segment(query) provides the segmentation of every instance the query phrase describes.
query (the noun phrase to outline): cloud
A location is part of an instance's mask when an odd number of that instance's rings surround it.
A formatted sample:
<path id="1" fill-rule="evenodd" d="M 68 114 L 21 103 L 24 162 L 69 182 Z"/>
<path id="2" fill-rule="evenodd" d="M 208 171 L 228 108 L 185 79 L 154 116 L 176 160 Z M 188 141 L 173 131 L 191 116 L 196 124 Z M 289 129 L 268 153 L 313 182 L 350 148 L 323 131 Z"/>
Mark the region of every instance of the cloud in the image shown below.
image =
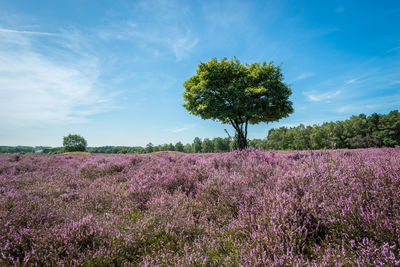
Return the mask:
<path id="1" fill-rule="evenodd" d="M 336 13 L 343 13 L 346 9 L 342 6 L 338 6 L 340 7 L 335 8 L 334 11 Z"/>
<path id="2" fill-rule="evenodd" d="M 336 109 L 336 112 L 341 113 L 347 112 L 350 111 L 355 110 L 355 109 L 354 105 L 344 105 L 346 106 L 342 106 Z"/>
<path id="3" fill-rule="evenodd" d="M 180 128 L 172 130 L 171 131 L 171 132 L 176 133 L 178 133 L 186 131 L 191 129 L 192 128 L 183 127 L 185 128 Z"/>
<path id="4" fill-rule="evenodd" d="M 392 48 L 387 50 L 386 53 L 389 53 L 400 50 L 400 46 L 396 46 L 398 47 L 394 47 Z"/>
<path id="5" fill-rule="evenodd" d="M 147 27 L 134 23 L 130 22 L 128 23 L 114 24 L 111 29 L 99 31 L 98 35 L 101 39 L 110 41 L 117 40 L 128 41 L 141 50 L 155 57 L 159 56 L 163 53 L 172 53 L 175 57 L 178 62 L 187 56 L 188 56 L 197 45 L 199 41 L 199 38 L 195 37 L 189 29 L 173 26 L 159 25 L 157 26 Z"/>
<path id="6" fill-rule="evenodd" d="M 235 29 L 244 27 L 249 31 L 247 20 L 249 16 L 251 5 L 245 1 L 224 0 L 222 1 L 205 1 L 202 7 L 204 16 L 206 20 L 210 26 L 215 27 L 219 29 L 232 29 L 233 26 Z M 266 15 L 271 15 L 270 13 Z"/>
<path id="7" fill-rule="evenodd" d="M 190 126 L 184 127 L 171 130 L 169 131 L 173 133 L 178 133 L 190 130 L 196 127 L 194 126 L 196 125 L 192 125 Z"/>
<path id="8" fill-rule="evenodd" d="M 59 34 L 45 32 L 29 31 L 24 31 L 14 30 L 10 29 L 0 28 L 0 32 L 7 33 L 12 33 L 28 35 L 33 35 L 50 36 L 56 36 Z"/>
<path id="9" fill-rule="evenodd" d="M 199 40 L 198 38 L 191 38 L 189 33 L 188 35 L 175 38 L 176 39 L 167 39 L 166 41 L 175 55 L 176 59 L 179 61 L 181 60 L 189 54 L 197 44 Z"/>
<path id="10" fill-rule="evenodd" d="M 352 78 L 354 79 L 350 79 L 344 82 L 347 84 L 351 84 L 359 80 L 358 78 Z"/>
<path id="11" fill-rule="evenodd" d="M 349 79 L 344 82 L 346 84 L 351 84 L 355 83 L 359 81 L 363 78 L 368 76 L 370 74 L 368 73 L 364 74 L 363 74 L 353 78 Z"/>
<path id="12" fill-rule="evenodd" d="M 313 92 L 303 93 L 307 96 L 309 100 L 318 102 L 323 101 L 328 102 L 332 99 L 340 95 L 341 94 L 341 90 L 337 90 L 335 91 L 331 91 L 323 93 L 311 93 Z"/>
<path id="13" fill-rule="evenodd" d="M 292 82 L 296 82 L 297 81 L 306 79 L 313 76 L 315 74 L 311 72 L 306 72 L 299 74 L 297 77 L 296 76 Z"/>
<path id="14" fill-rule="evenodd" d="M 199 37 L 195 35 L 190 22 L 189 8 L 182 3 L 178 3 L 175 1 L 149 1 L 138 1 L 132 10 L 133 14 L 137 14 L 135 21 L 115 21 L 107 27 L 98 30 L 98 35 L 102 40 L 113 41 L 117 40 L 130 42 L 134 46 L 147 53 L 155 57 L 171 54 L 175 55 L 175 60 L 179 61 L 188 56 L 196 47 L 199 42 Z"/>
<path id="15" fill-rule="evenodd" d="M 187 29 L 185 30 L 175 27 L 169 27 L 168 29 L 164 29 L 152 31 L 141 27 L 137 27 L 135 24 L 131 24 L 126 34 L 124 35 L 127 40 L 133 41 L 137 40 L 141 41 L 141 48 L 145 50 L 149 48 L 149 46 L 158 48 L 162 50 L 165 49 L 173 53 L 178 61 L 182 60 L 186 56 L 190 53 L 197 44 L 199 40 L 198 38 L 192 36 L 191 32 Z"/>
<path id="16" fill-rule="evenodd" d="M 391 95 L 383 96 L 355 101 L 351 104 L 344 105 L 336 109 L 335 112 L 340 113 L 363 113 L 372 111 L 375 112 L 379 112 L 382 110 L 384 111 L 390 109 L 400 109 L 400 94 L 393 94 Z"/>
<path id="17" fill-rule="evenodd" d="M 88 120 L 89 116 L 109 110 L 107 103 L 111 100 L 111 96 L 106 96 L 102 91 L 99 82 L 100 68 L 96 57 L 82 54 L 75 54 L 78 52 L 61 46 L 50 48 L 48 43 L 66 42 L 68 36 L 64 34 L 57 34 L 27 31 L 20 31 L 1 28 L 0 33 L 0 123 L 4 125 L 25 126 L 58 124 L 84 122 Z M 55 38 L 45 42 L 40 38 Z"/>
<path id="18" fill-rule="evenodd" d="M 329 105 L 321 106 L 325 111 L 342 114 L 353 114 L 373 112 L 387 112 L 394 109 L 399 109 L 400 98 L 399 75 L 400 69 L 398 65 L 399 55 L 395 54 L 388 56 L 384 53 L 383 56 L 375 56 L 350 67 L 346 73 L 341 73 L 326 80 L 321 81 L 320 83 L 312 86 L 318 88 L 326 88 L 326 91 L 311 91 L 303 93 L 309 101 L 324 103 L 332 103 Z M 336 98 L 341 101 L 331 101 Z M 337 88 L 333 91 L 331 88 Z"/>

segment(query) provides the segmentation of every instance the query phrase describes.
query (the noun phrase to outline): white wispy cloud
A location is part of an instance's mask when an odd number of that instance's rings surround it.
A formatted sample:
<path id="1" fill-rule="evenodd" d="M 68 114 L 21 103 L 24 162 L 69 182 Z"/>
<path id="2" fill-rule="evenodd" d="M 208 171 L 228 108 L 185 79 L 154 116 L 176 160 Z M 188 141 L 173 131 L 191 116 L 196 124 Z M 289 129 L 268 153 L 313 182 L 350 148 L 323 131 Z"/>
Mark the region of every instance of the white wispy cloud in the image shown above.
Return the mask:
<path id="1" fill-rule="evenodd" d="M 296 76 L 292 82 L 294 82 L 306 79 L 313 76 L 315 74 L 311 72 L 304 72 L 302 73 L 301 73 L 297 76 Z"/>
<path id="2" fill-rule="evenodd" d="M 44 32 L 32 31 L 25 31 L 9 29 L 4 28 L 0 28 L 0 32 L 7 33 L 13 33 L 27 35 L 33 35 L 50 36 L 57 36 L 60 34 Z"/>
<path id="3" fill-rule="evenodd" d="M 0 33 L 0 124 L 5 125 L 24 126 L 58 124 L 86 121 L 90 115 L 103 112 L 110 108 L 107 104 L 111 98 L 105 95 L 99 83 L 100 68 L 96 57 L 79 54 L 67 48 L 48 48 L 39 38 L 48 37 L 58 39 L 53 41 L 66 42 L 67 35 L 41 32 L 24 31 L 1 28 Z"/>
<path id="4" fill-rule="evenodd" d="M 340 95 L 342 92 L 341 90 L 337 90 L 335 91 L 331 91 L 323 93 L 308 92 L 304 93 L 307 96 L 309 100 L 314 101 L 320 102 L 321 101 L 329 102 L 332 99 Z"/>
<path id="5" fill-rule="evenodd" d="M 188 55 L 197 44 L 199 40 L 198 38 L 192 36 L 190 30 L 186 29 L 181 29 L 177 27 L 170 27 L 167 29 L 163 29 L 159 31 L 149 31 L 149 29 L 138 27 L 134 24 L 129 25 L 127 34 L 124 36 L 134 38 L 130 40 L 134 41 L 136 38 L 142 42 L 143 48 L 154 45 L 161 48 L 163 47 L 173 53 L 178 61 Z"/>
<path id="6" fill-rule="evenodd" d="M 346 72 L 322 81 L 312 87 L 316 88 L 320 88 L 320 91 L 309 91 L 303 93 L 310 102 L 330 103 L 326 108 L 329 112 L 354 114 L 364 112 L 386 110 L 399 107 L 400 99 L 399 92 L 399 77 L 400 69 L 397 63 L 399 59 L 397 54 L 387 56 L 384 50 L 381 55 L 377 55 L 367 59 L 367 60 L 354 65 Z"/>
<path id="7" fill-rule="evenodd" d="M 341 113 L 352 111 L 356 110 L 355 109 L 354 105 L 345 105 L 343 106 L 342 106 L 336 109 L 336 112 Z"/>
<path id="8" fill-rule="evenodd" d="M 400 50 L 400 46 L 395 46 L 397 47 L 394 47 L 390 49 L 387 50 L 386 53 L 389 53 Z"/>
<path id="9" fill-rule="evenodd" d="M 230 0 L 226 1 L 204 1 L 202 8 L 206 19 L 210 25 L 214 28 L 221 29 L 225 29 L 233 27 L 246 27 L 248 31 L 247 23 L 245 23 L 248 18 L 251 5 L 249 2 L 243 1 Z M 269 16 L 274 14 L 266 14 Z M 223 34 L 223 32 L 220 33 Z"/>
<path id="10" fill-rule="evenodd" d="M 351 104 L 346 104 L 336 108 L 335 112 L 340 113 L 354 113 L 352 114 L 358 113 L 375 112 L 379 112 L 379 110 L 396 109 L 400 109 L 400 94 L 392 94 L 392 95 L 377 97 L 355 101 Z"/>
<path id="11" fill-rule="evenodd" d="M 186 131 L 192 128 L 184 127 L 182 128 L 180 128 L 171 130 L 172 133 L 178 133 Z"/>
<path id="12" fill-rule="evenodd" d="M 189 55 L 199 42 L 199 38 L 193 35 L 190 29 L 185 28 L 172 25 L 160 25 L 152 28 L 146 27 L 136 23 L 129 22 L 125 23 L 116 24 L 109 30 L 102 29 L 99 33 L 99 37 L 106 40 L 123 40 L 131 42 L 135 46 L 144 51 L 151 54 L 153 56 L 158 56 L 162 53 L 168 52 L 173 54 L 178 62 Z"/>
<path id="13" fill-rule="evenodd" d="M 195 127 L 195 126 L 193 123 L 192 125 L 180 128 L 170 130 L 170 132 L 174 133 L 178 133 L 194 129 Z"/>
<path id="14" fill-rule="evenodd" d="M 340 7 L 335 8 L 334 11 L 336 13 L 343 13 L 346 9 L 342 6 L 338 6 Z"/>
<path id="15" fill-rule="evenodd" d="M 360 75 L 356 77 L 351 77 L 353 78 L 348 79 L 343 83 L 347 84 L 352 84 L 358 82 L 362 79 L 370 75 L 368 74 L 370 73 L 367 73 Z"/>
<path id="16" fill-rule="evenodd" d="M 154 0 L 148 0 L 144 1 L 139 1 L 133 5 L 132 10 L 137 16 L 137 20 L 131 21 L 115 21 L 107 27 L 99 29 L 98 35 L 101 39 L 109 41 L 119 40 L 128 42 L 135 47 L 152 56 L 157 57 L 170 54 L 174 55 L 176 60 L 179 61 L 191 54 L 198 44 L 200 39 L 195 33 L 189 22 L 190 18 L 189 12 L 184 3 L 179 3 L 173 0 L 166 1 Z M 143 15 L 146 19 L 140 19 Z"/>
<path id="17" fill-rule="evenodd" d="M 175 56 L 178 61 L 183 59 L 186 56 L 192 51 L 199 41 L 199 39 L 195 37 L 193 39 L 190 35 L 190 31 L 186 36 L 181 36 L 174 39 L 167 39 L 166 41 L 175 55 Z"/>

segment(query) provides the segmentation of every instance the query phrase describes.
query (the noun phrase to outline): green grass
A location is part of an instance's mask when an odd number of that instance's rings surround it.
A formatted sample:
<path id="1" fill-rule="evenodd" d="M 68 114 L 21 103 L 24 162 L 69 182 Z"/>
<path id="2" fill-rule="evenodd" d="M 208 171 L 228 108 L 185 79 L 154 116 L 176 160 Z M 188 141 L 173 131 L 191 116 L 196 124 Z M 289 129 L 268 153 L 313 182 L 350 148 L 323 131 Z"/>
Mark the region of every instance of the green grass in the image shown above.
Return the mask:
<path id="1" fill-rule="evenodd" d="M 81 152 L 75 151 L 77 152 L 68 152 L 62 153 L 65 155 L 91 155 L 91 153 L 87 152 Z"/>
<path id="2" fill-rule="evenodd" d="M 167 150 L 169 151 L 157 151 L 150 153 L 152 154 L 156 154 L 164 152 L 166 152 L 170 154 L 176 153 L 180 153 L 177 151 L 173 151 Z"/>

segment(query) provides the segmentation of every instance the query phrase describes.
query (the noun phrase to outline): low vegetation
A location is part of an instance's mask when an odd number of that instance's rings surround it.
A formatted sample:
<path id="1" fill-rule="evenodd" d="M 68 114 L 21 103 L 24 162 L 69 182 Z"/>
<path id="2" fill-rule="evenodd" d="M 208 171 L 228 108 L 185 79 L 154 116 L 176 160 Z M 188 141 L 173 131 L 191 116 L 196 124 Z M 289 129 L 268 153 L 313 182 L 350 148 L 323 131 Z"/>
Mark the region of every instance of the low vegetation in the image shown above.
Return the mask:
<path id="1" fill-rule="evenodd" d="M 66 152 L 62 154 L 69 155 L 89 155 L 92 153 L 86 152 L 77 151 L 75 152 Z"/>
<path id="2" fill-rule="evenodd" d="M 247 266 L 322 265 L 395 266 L 400 264 L 400 150 L 396 148 L 320 151 L 267 152 L 253 149 L 219 154 L 158 153 L 141 155 L 26 155 L 16 154 L 0 155 L 0 265 L 62 265 L 117 266 L 124 265 Z"/>

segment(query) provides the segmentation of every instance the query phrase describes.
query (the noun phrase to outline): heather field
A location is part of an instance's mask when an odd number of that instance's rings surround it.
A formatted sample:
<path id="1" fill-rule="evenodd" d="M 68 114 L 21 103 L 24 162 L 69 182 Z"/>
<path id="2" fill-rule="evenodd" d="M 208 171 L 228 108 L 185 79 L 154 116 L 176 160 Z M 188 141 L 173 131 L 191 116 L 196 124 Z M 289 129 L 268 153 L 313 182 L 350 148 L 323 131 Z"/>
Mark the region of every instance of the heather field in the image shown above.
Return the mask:
<path id="1" fill-rule="evenodd" d="M 265 152 L 249 149 L 244 151 L 216 154 L 196 154 L 166 153 L 135 155 L 0 155 L 0 265 L 69 265 L 161 266 L 166 265 L 189 266 L 260 266 L 307 265 L 336 266 L 347 265 L 370 266 L 400 266 L 400 149 L 377 149 L 289 152 Z"/>

